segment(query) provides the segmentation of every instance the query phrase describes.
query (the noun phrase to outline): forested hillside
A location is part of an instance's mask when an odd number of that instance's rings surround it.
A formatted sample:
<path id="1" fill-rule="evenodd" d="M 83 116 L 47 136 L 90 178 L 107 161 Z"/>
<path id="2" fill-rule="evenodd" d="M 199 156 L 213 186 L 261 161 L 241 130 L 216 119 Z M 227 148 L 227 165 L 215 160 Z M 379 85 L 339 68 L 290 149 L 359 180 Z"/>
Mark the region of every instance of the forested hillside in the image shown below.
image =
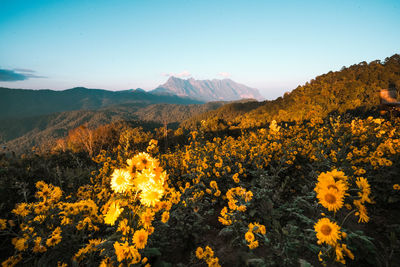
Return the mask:
<path id="1" fill-rule="evenodd" d="M 208 120 L 218 121 L 218 119 L 224 120 L 226 124 L 235 125 L 241 128 L 264 125 L 272 120 L 281 121 L 300 121 L 315 118 L 323 118 L 332 113 L 344 113 L 345 111 L 361 109 L 365 111 L 380 105 L 379 92 L 382 89 L 395 88 L 400 89 L 400 55 L 396 54 L 387 58 L 382 62 L 378 60 L 369 63 L 363 62 L 348 67 L 344 67 L 339 71 L 331 72 L 319 76 L 302 86 L 298 87 L 291 92 L 272 101 L 264 101 L 263 104 L 235 106 L 225 106 L 218 110 L 213 111 L 203 115 L 197 116 L 183 123 L 183 126 L 193 126 L 197 124 L 202 120 Z"/>
<path id="2" fill-rule="evenodd" d="M 397 54 L 387 58 L 382 62 L 378 60 L 369 63 L 363 62 L 347 67 L 343 67 L 341 71 L 332 72 L 319 76 L 302 86 L 298 87 L 290 93 L 283 96 L 256 109 L 241 117 L 237 118 L 237 122 L 256 124 L 261 122 L 270 121 L 274 119 L 278 121 L 290 121 L 294 120 L 299 121 L 317 117 L 322 118 L 333 112 L 343 113 L 348 110 L 356 109 L 361 107 L 369 109 L 380 104 L 379 91 L 391 87 L 400 88 L 400 55 Z"/>
<path id="3" fill-rule="evenodd" d="M 150 105 L 143 103 L 135 103 L 112 106 L 96 110 L 83 110 L 64 112 L 32 117 L 17 119 L 8 119 L 0 120 L 0 136 L 4 145 L 10 150 L 20 152 L 30 150 L 32 146 L 40 146 L 54 144 L 55 139 L 65 137 L 69 131 L 81 125 L 93 129 L 103 125 L 115 122 L 132 121 L 148 125 L 153 124 L 155 129 L 165 123 L 170 124 L 174 129 L 181 122 L 197 114 L 203 113 L 207 111 L 215 109 L 225 104 L 224 102 L 210 102 L 205 104 L 192 104 L 188 105 L 168 104 L 156 104 Z"/>

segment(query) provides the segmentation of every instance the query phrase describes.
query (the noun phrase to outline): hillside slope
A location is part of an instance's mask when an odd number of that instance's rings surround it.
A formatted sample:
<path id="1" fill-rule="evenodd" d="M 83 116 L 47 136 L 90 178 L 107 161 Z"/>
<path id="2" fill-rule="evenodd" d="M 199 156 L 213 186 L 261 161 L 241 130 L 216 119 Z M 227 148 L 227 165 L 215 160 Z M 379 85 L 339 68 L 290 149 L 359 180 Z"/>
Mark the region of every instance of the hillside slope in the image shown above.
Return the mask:
<path id="1" fill-rule="evenodd" d="M 201 113 L 218 108 L 225 104 L 222 102 L 212 102 L 204 104 L 178 105 L 179 104 L 159 104 L 147 105 L 142 103 L 130 104 L 125 104 L 108 107 L 98 110 L 86 110 L 70 111 L 26 118 L 18 119 L 8 119 L 0 120 L 0 135 L 8 148 L 17 151 L 21 151 L 29 148 L 67 135 L 68 131 L 84 124 L 90 128 L 95 128 L 102 125 L 120 121 L 136 121 L 149 124 L 153 124 L 157 127 L 164 123 L 173 123 L 177 124 L 182 121 Z"/>
<path id="2" fill-rule="evenodd" d="M 244 106 L 236 105 L 226 105 L 216 110 L 203 114 L 198 115 L 182 123 L 183 127 L 194 127 L 199 124 L 201 120 L 218 121 L 216 120 L 221 119 L 230 124 L 240 128 L 244 128 L 263 125 L 273 120 L 282 121 L 301 121 L 305 119 L 318 118 L 322 118 L 331 113 L 343 113 L 347 111 L 362 108 L 366 110 L 376 107 L 380 104 L 379 93 L 380 89 L 395 88 L 399 91 L 400 87 L 400 55 L 396 54 L 382 61 L 376 60 L 369 63 L 364 62 L 343 68 L 339 71 L 327 73 L 319 76 L 302 86 L 299 86 L 291 92 L 272 101 L 265 101 L 261 103 L 248 103 Z"/>
<path id="3" fill-rule="evenodd" d="M 263 105 L 238 118 L 235 122 L 251 122 L 251 124 L 256 124 L 261 122 L 270 121 L 274 119 L 278 121 L 299 121 L 316 117 L 324 117 L 330 113 L 335 112 L 342 113 L 346 111 L 363 107 L 367 109 L 380 105 L 379 92 L 381 89 L 394 88 L 400 89 L 400 55 L 396 54 L 382 61 L 376 60 L 369 63 L 364 62 L 343 68 L 339 71 L 327 73 L 317 77 L 304 85 L 298 87 L 291 92 L 273 101 L 268 101 Z"/>

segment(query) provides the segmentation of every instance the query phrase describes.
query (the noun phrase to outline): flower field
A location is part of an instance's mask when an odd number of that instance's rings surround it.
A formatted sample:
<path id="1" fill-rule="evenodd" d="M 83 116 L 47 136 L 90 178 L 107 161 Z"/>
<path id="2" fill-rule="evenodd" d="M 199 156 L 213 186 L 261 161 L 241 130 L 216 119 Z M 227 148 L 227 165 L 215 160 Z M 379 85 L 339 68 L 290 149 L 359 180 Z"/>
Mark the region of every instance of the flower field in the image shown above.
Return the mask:
<path id="1" fill-rule="evenodd" d="M 42 181 L 35 182 L 36 190 L 29 201 L 22 200 L 0 220 L 1 235 L 7 240 L 10 254 L 4 255 L 3 266 L 25 265 L 30 266 L 321 266 L 395 266 L 400 264 L 400 209 L 400 118 L 360 118 L 349 116 L 330 116 L 326 118 L 294 123 L 272 122 L 266 127 L 237 129 L 229 135 L 223 135 L 200 128 L 189 133 L 185 144 L 172 146 L 161 152 L 160 141 L 152 139 L 142 150 L 125 140 L 111 150 L 102 150 L 93 160 L 97 170 L 91 171 L 90 180 L 80 184 L 75 191 Z"/>

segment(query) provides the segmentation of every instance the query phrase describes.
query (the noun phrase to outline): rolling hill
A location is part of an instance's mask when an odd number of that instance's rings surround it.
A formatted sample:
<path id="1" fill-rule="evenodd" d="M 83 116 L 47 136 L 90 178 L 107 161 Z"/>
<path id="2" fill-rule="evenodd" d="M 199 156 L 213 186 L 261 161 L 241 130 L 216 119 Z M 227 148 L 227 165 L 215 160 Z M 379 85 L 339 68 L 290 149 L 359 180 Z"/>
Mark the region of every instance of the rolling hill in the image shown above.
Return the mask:
<path id="1" fill-rule="evenodd" d="M 193 116 L 218 108 L 225 104 L 224 102 L 211 102 L 204 104 L 191 104 L 187 105 L 175 104 L 156 104 L 134 103 L 111 106 L 96 110 L 84 110 L 68 111 L 36 116 L 16 119 L 6 119 L 0 120 L 0 137 L 8 149 L 20 152 L 37 145 L 42 144 L 67 135 L 69 131 L 81 125 L 86 125 L 90 128 L 95 128 L 101 125 L 122 121 L 136 121 L 143 124 L 152 124 L 158 127 L 164 123 L 173 124 L 178 124 L 182 121 L 186 120 Z"/>

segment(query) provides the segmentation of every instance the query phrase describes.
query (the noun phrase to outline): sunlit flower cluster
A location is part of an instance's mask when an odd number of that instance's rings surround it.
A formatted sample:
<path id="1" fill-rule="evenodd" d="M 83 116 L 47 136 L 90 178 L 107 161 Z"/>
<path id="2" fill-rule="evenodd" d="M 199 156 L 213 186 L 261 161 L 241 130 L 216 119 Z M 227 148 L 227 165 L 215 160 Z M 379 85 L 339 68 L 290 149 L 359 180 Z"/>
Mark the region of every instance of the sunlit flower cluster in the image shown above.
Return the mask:
<path id="1" fill-rule="evenodd" d="M 266 230 L 265 226 L 258 223 L 250 223 L 248 226 L 248 230 L 245 234 L 245 239 L 248 243 L 248 247 L 251 249 L 254 249 L 258 247 L 259 245 L 259 241 L 257 240 L 256 239 L 255 235 L 264 235 L 266 234 Z"/>
<path id="2" fill-rule="evenodd" d="M 225 196 L 228 201 L 229 212 L 227 206 L 223 207 L 218 218 L 219 221 L 224 225 L 228 225 L 232 224 L 235 211 L 236 212 L 242 212 L 246 211 L 246 203 L 250 202 L 254 194 L 250 191 L 246 191 L 244 188 L 240 187 L 235 187 L 237 188 L 232 188 L 227 191 L 226 196 Z"/>
<path id="3" fill-rule="evenodd" d="M 220 267 L 219 260 L 217 257 L 214 257 L 214 251 L 208 246 L 207 246 L 203 249 L 202 247 L 198 247 L 196 250 L 196 256 L 198 259 L 202 259 L 207 263 L 209 267 Z"/>
<path id="4" fill-rule="evenodd" d="M 140 200 L 142 204 L 149 207 L 155 205 L 162 197 L 164 193 L 164 183 L 167 177 L 165 172 L 160 167 L 158 161 L 154 159 L 147 153 L 139 153 L 139 154 L 130 159 L 127 160 L 127 169 L 115 169 L 111 177 L 111 188 L 117 193 L 125 193 L 135 191 L 135 193 L 139 195 Z"/>
<path id="5" fill-rule="evenodd" d="M 373 203 L 371 199 L 370 200 L 371 188 L 366 178 L 359 177 L 354 181 L 358 191 L 356 195 L 352 196 L 348 192 L 350 185 L 350 179 L 341 171 L 333 170 L 333 171 L 319 174 L 315 189 L 319 203 L 329 211 L 338 212 L 344 205 L 345 197 L 353 198 L 353 204 L 357 209 L 350 212 L 347 216 L 349 216 L 353 213 L 357 216 L 359 216 L 359 222 L 368 222 L 369 218 L 364 203 Z M 332 248 L 335 254 L 335 261 L 345 264 L 344 256 L 347 255 L 350 259 L 354 259 L 354 255 L 341 240 L 347 236 L 343 231 L 342 233 L 337 223 L 325 217 L 319 220 L 314 227 L 319 244 L 325 244 Z M 324 261 L 322 257 L 325 255 L 322 250 L 318 256 L 320 261 Z M 352 210 L 352 206 L 348 203 L 346 205 L 347 210 Z M 365 172 L 361 170 L 357 172 L 360 174 Z"/>
<path id="6" fill-rule="evenodd" d="M 354 260 L 354 256 L 352 252 L 348 249 L 346 244 L 340 242 L 340 240 L 344 239 L 348 236 L 345 232 L 341 232 L 340 227 L 336 223 L 331 221 L 327 218 L 322 218 L 315 224 L 314 229 L 315 229 L 319 245 L 324 243 L 330 246 L 333 250 L 335 256 L 335 260 L 343 264 L 347 264 L 344 258 L 345 255 L 351 259 Z M 324 253 L 320 250 L 318 257 L 320 261 L 324 261 L 323 257 Z M 329 255 L 329 250 L 325 253 Z"/>
<path id="7" fill-rule="evenodd" d="M 322 206 L 326 207 L 329 211 L 333 211 L 335 212 L 342 208 L 344 202 L 344 198 L 346 194 L 348 187 L 347 178 L 344 173 L 336 170 L 331 171 L 333 172 L 321 173 L 318 178 L 318 182 L 314 190 L 316 191 L 318 199 Z"/>

